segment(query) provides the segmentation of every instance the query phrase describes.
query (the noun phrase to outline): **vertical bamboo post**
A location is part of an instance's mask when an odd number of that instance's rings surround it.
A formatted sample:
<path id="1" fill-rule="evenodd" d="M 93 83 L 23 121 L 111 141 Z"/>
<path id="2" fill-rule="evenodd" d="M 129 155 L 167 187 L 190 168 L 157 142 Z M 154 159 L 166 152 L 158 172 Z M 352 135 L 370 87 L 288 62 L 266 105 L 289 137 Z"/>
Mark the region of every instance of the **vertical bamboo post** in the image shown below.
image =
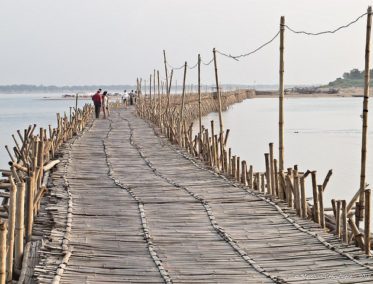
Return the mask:
<path id="1" fill-rule="evenodd" d="M 271 192 L 274 197 L 275 195 L 275 182 L 274 165 L 274 154 L 273 143 L 269 143 L 269 147 L 270 161 L 270 170 L 271 188 Z"/>
<path id="2" fill-rule="evenodd" d="M 366 181 L 365 182 L 366 176 L 366 167 L 367 145 L 368 119 L 368 109 L 369 95 L 370 73 L 370 45 L 371 27 L 371 23 L 372 9 L 369 5 L 367 13 L 366 42 L 365 49 L 365 63 L 364 86 L 364 91 L 363 112 L 362 135 L 361 161 L 360 182 L 360 208 L 361 212 L 357 213 L 360 218 L 356 218 L 357 220 L 357 227 L 359 227 L 359 223 L 358 223 L 361 219 L 363 215 L 364 205 L 364 192 Z"/>
<path id="3" fill-rule="evenodd" d="M 181 131 L 183 116 L 184 107 L 185 95 L 185 86 L 186 76 L 187 66 L 187 62 L 185 62 L 184 67 L 183 85 L 182 96 L 181 107 L 179 117 L 179 123 L 178 132 L 179 145 L 181 146 L 182 135 Z"/>
<path id="4" fill-rule="evenodd" d="M 300 196 L 299 181 L 299 177 L 298 172 L 297 170 L 293 170 L 294 180 L 293 179 L 294 197 L 294 201 L 296 212 L 298 216 L 301 216 L 301 205 Z"/>
<path id="5" fill-rule="evenodd" d="M 319 202 L 316 177 L 316 171 L 312 171 L 311 174 L 312 179 L 313 197 L 313 210 L 314 220 L 315 222 L 320 224 L 319 211 Z"/>
<path id="6" fill-rule="evenodd" d="M 253 187 L 253 178 L 254 180 L 253 175 L 253 167 L 254 166 L 250 165 L 249 170 L 248 182 L 248 186 L 251 190 Z"/>
<path id="7" fill-rule="evenodd" d="M 11 179 L 10 177 L 11 187 L 10 191 L 9 208 L 8 230 L 8 237 L 7 235 L 8 243 L 7 264 L 7 282 L 10 282 L 12 280 L 13 270 L 14 244 L 15 229 L 16 215 L 16 205 L 17 191 L 17 187 L 14 182 L 12 177 Z"/>
<path id="8" fill-rule="evenodd" d="M 341 203 L 341 208 L 342 212 L 341 212 L 342 230 L 342 239 L 344 243 L 348 243 L 348 235 L 347 218 L 346 201 L 347 200 L 342 200 Z"/>
<path id="9" fill-rule="evenodd" d="M 230 147 L 228 150 L 228 162 L 229 160 L 228 167 L 228 175 L 231 175 L 232 171 L 232 162 L 231 164 L 232 160 L 232 150 Z"/>
<path id="10" fill-rule="evenodd" d="M 237 159 L 236 172 L 235 177 L 236 175 L 236 181 L 239 182 L 240 182 L 240 158 L 238 155 Z"/>
<path id="11" fill-rule="evenodd" d="M 25 192 L 25 182 L 21 182 L 17 184 L 17 207 L 16 212 L 15 235 L 15 268 L 17 269 L 21 269 L 24 246 L 24 214 Z"/>
<path id="12" fill-rule="evenodd" d="M 234 154 L 232 157 L 232 173 L 231 173 L 234 180 L 236 179 L 236 167 L 237 163 L 236 161 L 236 157 Z"/>
<path id="13" fill-rule="evenodd" d="M 274 186 L 275 186 L 273 190 L 274 191 L 276 196 L 280 196 L 279 192 L 279 188 L 278 173 L 278 163 L 277 159 L 275 159 L 273 160 L 274 164 Z"/>
<path id="14" fill-rule="evenodd" d="M 371 256 L 371 230 L 370 221 L 371 201 L 371 191 L 372 190 L 368 189 L 364 191 L 365 195 L 365 206 L 364 227 L 364 231 L 365 237 L 364 235 L 365 243 L 365 253 L 367 256 Z"/>
<path id="15" fill-rule="evenodd" d="M 169 93 L 169 89 L 168 85 L 169 87 L 168 74 L 167 65 L 166 54 L 165 50 L 163 50 L 164 60 L 165 71 L 166 81 L 166 92 L 167 96 Z"/>
<path id="16" fill-rule="evenodd" d="M 217 64 L 216 55 L 216 50 L 214 47 L 213 51 L 213 55 L 214 63 L 215 74 L 216 90 L 218 99 L 219 111 L 219 119 L 220 133 L 220 137 L 222 137 L 222 139 L 220 139 L 220 149 L 222 153 L 224 148 L 223 142 L 224 140 L 224 133 L 222 115 L 222 109 L 221 94 L 219 85 L 218 74 Z"/>
<path id="17" fill-rule="evenodd" d="M 285 179 L 286 191 L 287 202 L 289 207 L 292 208 L 293 208 L 293 190 L 292 173 L 292 168 L 288 168 L 287 171 L 287 175 Z"/>
<path id="18" fill-rule="evenodd" d="M 152 74 L 150 74 L 149 85 L 149 107 L 151 111 L 152 104 L 151 106 L 152 102 Z"/>
<path id="19" fill-rule="evenodd" d="M 260 190 L 261 192 L 265 193 L 265 173 L 263 173 L 261 174 L 261 178 L 260 185 L 261 183 Z"/>
<path id="20" fill-rule="evenodd" d="M 245 184 L 243 185 L 246 186 L 247 186 L 247 164 L 245 160 L 244 159 L 241 163 L 241 183 Z"/>
<path id="21" fill-rule="evenodd" d="M 202 128 L 202 119 L 201 102 L 201 82 L 200 77 L 201 57 L 199 53 L 198 56 L 198 104 L 199 126 L 199 133 L 201 138 Z M 200 140 L 200 148 L 202 144 Z"/>
<path id="22" fill-rule="evenodd" d="M 215 167 L 216 165 L 217 158 L 215 154 L 216 153 L 215 150 L 215 139 L 214 141 L 215 133 L 214 124 L 214 120 L 211 120 L 210 122 L 211 126 L 211 130 L 212 144 L 211 144 L 213 151 L 213 163 Z"/>
<path id="23" fill-rule="evenodd" d="M 336 210 L 336 234 L 338 237 L 339 239 L 341 236 L 341 223 L 340 225 L 341 217 L 341 213 L 340 215 L 341 207 L 341 202 L 342 201 L 338 200 L 336 202 L 337 207 Z"/>
<path id="24" fill-rule="evenodd" d="M 76 93 L 75 107 L 75 111 L 78 112 L 78 93 Z"/>
<path id="25" fill-rule="evenodd" d="M 35 189 L 34 185 L 35 185 L 33 172 L 31 172 L 27 185 L 28 190 L 27 195 L 27 210 L 28 208 L 27 216 L 27 220 L 26 225 L 27 223 L 26 232 L 26 242 L 30 241 L 31 240 L 34 212 L 34 201 Z"/>
<path id="26" fill-rule="evenodd" d="M 271 180 L 270 167 L 270 163 L 269 154 L 267 153 L 265 153 L 265 158 L 266 178 L 267 190 L 268 194 L 272 195 Z"/>
<path id="27" fill-rule="evenodd" d="M 6 278 L 6 258 L 7 252 L 6 254 L 6 249 L 7 237 L 6 239 L 7 233 L 7 224 L 8 223 L 4 222 L 0 219 L 0 284 L 5 284 Z"/>
<path id="28" fill-rule="evenodd" d="M 284 52 L 284 40 L 285 22 L 285 18 L 283 15 L 280 20 L 280 53 L 279 76 L 279 170 L 280 172 L 284 170 L 284 107 Z"/>
<path id="29" fill-rule="evenodd" d="M 260 181 L 260 174 L 258 171 L 256 174 L 255 172 L 256 187 L 255 189 L 259 191 L 260 191 L 261 186 Z"/>
<path id="30" fill-rule="evenodd" d="M 323 195 L 323 187 L 322 185 L 318 185 L 319 202 L 320 218 L 320 224 L 322 228 L 325 228 L 325 217 L 324 212 Z"/>
<path id="31" fill-rule="evenodd" d="M 307 218 L 307 204 L 305 190 L 305 179 L 302 175 L 300 178 L 300 185 L 301 209 L 301 217 L 303 218 Z"/>
<path id="32" fill-rule="evenodd" d="M 155 115 L 156 109 L 156 71 L 154 68 L 153 73 L 153 111 L 154 111 L 153 115 Z"/>
<path id="33" fill-rule="evenodd" d="M 159 115 L 158 113 L 159 121 L 159 126 L 162 127 L 162 104 L 160 88 L 160 79 L 159 70 L 157 70 L 157 79 L 158 89 L 158 93 L 159 107 L 158 105 L 159 109 Z"/>

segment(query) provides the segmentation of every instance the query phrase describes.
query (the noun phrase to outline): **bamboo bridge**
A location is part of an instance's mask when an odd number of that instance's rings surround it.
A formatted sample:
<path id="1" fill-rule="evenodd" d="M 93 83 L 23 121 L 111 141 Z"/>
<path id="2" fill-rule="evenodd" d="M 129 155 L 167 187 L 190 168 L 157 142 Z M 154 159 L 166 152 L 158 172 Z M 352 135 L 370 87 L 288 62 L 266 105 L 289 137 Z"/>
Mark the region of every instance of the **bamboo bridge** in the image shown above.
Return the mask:
<path id="1" fill-rule="evenodd" d="M 199 101 L 195 95 L 185 96 L 185 103 L 180 104 L 180 96 L 160 97 L 160 104 L 169 105 L 165 114 L 151 98 L 139 97 L 136 107 L 125 108 L 119 104 L 114 104 L 109 118 L 93 120 L 93 108 L 88 105 L 66 117 L 57 116 L 58 125 L 56 129 L 42 130 L 34 136 L 35 124 L 18 135 L 23 144 L 14 148 L 14 155 L 9 150 L 11 171 L 1 170 L 7 179 L 1 182 L 3 202 L 0 231 L 0 283 L 373 283 L 373 260 L 361 250 L 366 248 L 364 236 L 350 221 L 345 202 L 338 201 L 332 216 L 324 214 L 323 194 L 330 175 L 317 188 L 315 171 L 298 171 L 298 166 L 283 172 L 278 171 L 272 143 L 266 157 L 266 172 L 258 172 L 223 147 L 230 131 L 218 138 L 212 121 L 210 133 L 206 128 L 193 138 L 191 120 L 218 109 L 217 98 L 207 93 Z M 249 91 L 222 93 L 223 108 L 254 95 Z M 304 182 L 309 175 L 314 183 L 312 204 L 306 202 Z M 179 106 L 183 105 L 183 124 L 176 120 Z"/>

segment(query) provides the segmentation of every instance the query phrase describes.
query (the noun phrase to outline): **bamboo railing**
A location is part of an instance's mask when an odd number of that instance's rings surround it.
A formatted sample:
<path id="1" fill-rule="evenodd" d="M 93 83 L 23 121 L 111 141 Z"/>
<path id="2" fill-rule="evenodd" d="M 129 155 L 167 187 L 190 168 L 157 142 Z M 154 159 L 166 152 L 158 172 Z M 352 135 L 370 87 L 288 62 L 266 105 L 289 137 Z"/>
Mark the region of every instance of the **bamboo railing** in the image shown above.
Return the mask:
<path id="1" fill-rule="evenodd" d="M 210 130 L 201 126 L 202 130 L 197 133 L 193 133 L 193 121 L 199 121 L 200 117 L 212 112 L 219 112 L 218 100 L 215 93 L 207 93 L 202 95 L 201 104 L 199 104 L 197 93 L 185 95 L 185 101 L 183 119 L 180 121 L 182 95 L 170 95 L 170 109 L 165 109 L 159 114 L 158 104 L 166 101 L 166 97 L 160 97 L 158 102 L 155 97 L 139 96 L 136 107 L 138 115 L 154 124 L 173 143 L 179 145 L 196 158 L 201 160 L 209 167 L 245 187 L 274 199 L 281 200 L 294 210 L 295 214 L 301 218 L 312 220 L 322 228 L 337 235 L 344 244 L 356 244 L 369 255 L 371 239 L 370 230 L 370 210 L 366 210 L 364 233 L 359 230 L 352 218 L 358 205 L 348 207 L 345 200 L 332 200 L 332 208 L 325 207 L 324 194 L 332 174 L 331 169 L 323 180 L 317 176 L 317 171 L 311 170 L 300 171 L 297 164 L 281 171 L 278 160 L 274 158 L 274 143 L 269 143 L 268 152 L 264 153 L 265 165 L 265 171 L 258 171 L 248 162 L 233 154 L 232 148 L 227 148 L 227 141 L 229 134 L 228 128 L 223 136 L 216 134 L 215 124 L 212 120 Z M 246 90 L 230 92 L 221 92 L 222 109 L 226 110 L 229 106 L 252 96 L 255 92 Z M 365 189 L 366 200 L 370 200 L 370 190 Z M 306 180 L 310 178 L 311 188 L 306 190 Z M 306 192 L 312 192 L 312 197 L 306 196 Z M 179 125 L 182 125 L 179 133 Z"/>
<path id="2" fill-rule="evenodd" d="M 57 158 L 57 153 L 62 144 L 83 130 L 86 125 L 92 118 L 92 106 L 86 105 L 81 109 L 74 108 L 74 113 L 70 112 L 70 116 L 57 114 L 57 128 L 52 128 L 49 124 L 49 129 L 40 128 L 36 135 L 36 125 L 30 125 L 23 133 L 17 129 L 18 138 L 13 135 L 15 146 L 12 151 L 6 146 L 10 159 L 10 170 L 0 170 L 3 177 L 0 182 L 0 195 L 3 199 L 0 208 L 0 284 L 10 283 L 14 280 L 20 279 L 18 283 L 23 283 L 26 263 L 32 237 L 32 231 L 34 219 L 38 214 L 42 198 L 48 190 L 47 185 L 50 170 L 60 161 Z"/>

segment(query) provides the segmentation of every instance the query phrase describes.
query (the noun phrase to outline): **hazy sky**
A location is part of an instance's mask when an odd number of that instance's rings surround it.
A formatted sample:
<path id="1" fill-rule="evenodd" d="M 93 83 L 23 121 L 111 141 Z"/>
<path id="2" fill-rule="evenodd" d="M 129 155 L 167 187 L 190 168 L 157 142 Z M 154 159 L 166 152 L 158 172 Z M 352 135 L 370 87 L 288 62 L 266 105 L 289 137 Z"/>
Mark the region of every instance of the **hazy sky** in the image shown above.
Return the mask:
<path id="1" fill-rule="evenodd" d="M 372 0 L 206 0 L 16 0 L 0 0 L 0 49 L 0 84 L 48 84 L 63 85 L 90 84 L 134 84 L 137 76 L 147 79 L 154 69 L 159 69 L 164 78 L 163 53 L 165 48 L 170 65 L 177 67 L 186 61 L 191 65 L 195 64 L 199 52 L 205 62 L 211 59 L 213 48 L 235 55 L 251 51 L 277 34 L 281 14 L 285 16 L 287 25 L 295 29 L 315 32 L 332 29 L 349 22 L 366 12 L 368 5 L 372 5 Z M 293 34 L 286 30 L 285 35 L 285 84 L 298 84 L 327 83 L 353 68 L 363 69 L 366 16 L 351 27 L 335 34 L 313 37 Z M 261 84 L 276 84 L 278 80 L 279 51 L 279 37 L 259 52 L 238 62 L 218 56 L 219 78 L 222 83 Z M 202 83 L 213 83 L 213 65 L 202 67 Z M 188 70 L 187 79 L 189 84 L 196 81 L 196 70 Z M 182 79 L 182 71 L 176 71 L 176 76 L 179 85 Z"/>

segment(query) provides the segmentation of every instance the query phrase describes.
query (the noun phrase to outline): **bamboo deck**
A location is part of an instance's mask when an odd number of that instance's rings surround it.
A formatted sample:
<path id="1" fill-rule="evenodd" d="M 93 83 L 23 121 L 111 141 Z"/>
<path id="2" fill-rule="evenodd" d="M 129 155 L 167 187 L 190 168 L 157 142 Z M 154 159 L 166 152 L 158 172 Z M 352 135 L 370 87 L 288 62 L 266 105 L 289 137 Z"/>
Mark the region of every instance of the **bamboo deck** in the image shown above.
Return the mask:
<path id="1" fill-rule="evenodd" d="M 52 272 L 60 268 L 54 283 L 311 283 L 373 283 L 372 260 L 361 254 L 358 248 L 344 245 L 334 236 L 326 233 L 316 223 L 296 217 L 293 209 L 288 209 L 279 201 L 275 203 L 212 172 L 161 137 L 157 136 L 149 125 L 128 110 L 114 110 L 109 119 L 95 120 L 91 128 L 67 147 L 62 162 L 52 177 L 57 191 L 53 194 L 59 196 L 56 207 L 50 206 L 49 211 L 63 228 L 52 237 L 57 246 L 62 244 L 63 252 L 50 244 L 41 250 L 41 263 L 35 270 L 34 283 L 50 283 Z M 34 230 L 42 230 L 36 222 Z"/>

